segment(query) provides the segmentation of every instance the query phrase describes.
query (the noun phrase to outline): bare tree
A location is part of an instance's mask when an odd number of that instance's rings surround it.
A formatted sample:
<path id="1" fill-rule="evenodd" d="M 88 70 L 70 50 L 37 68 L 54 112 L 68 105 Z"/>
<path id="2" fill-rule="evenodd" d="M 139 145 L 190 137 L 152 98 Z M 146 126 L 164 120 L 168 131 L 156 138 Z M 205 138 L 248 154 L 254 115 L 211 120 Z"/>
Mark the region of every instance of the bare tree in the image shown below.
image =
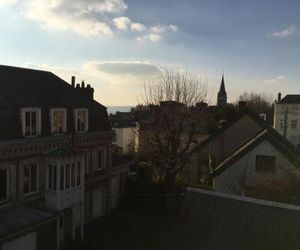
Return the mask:
<path id="1" fill-rule="evenodd" d="M 149 118 L 141 125 L 144 136 L 144 143 L 147 144 L 147 154 L 159 169 L 163 176 L 166 184 L 167 193 L 175 193 L 175 179 L 188 163 L 188 153 L 198 141 L 198 133 L 197 126 L 202 118 L 196 107 L 196 104 L 204 101 L 207 94 L 206 88 L 201 82 L 199 78 L 190 75 L 186 73 L 176 72 L 166 70 L 161 73 L 159 79 L 155 82 L 148 82 L 145 86 L 145 92 L 143 98 L 144 104 L 150 107 Z"/>
<path id="2" fill-rule="evenodd" d="M 264 113 L 268 114 L 272 108 L 273 99 L 272 95 L 269 95 L 265 93 L 245 92 L 241 95 L 240 95 L 237 101 L 237 102 L 242 101 L 246 101 L 247 103 L 247 107 L 248 107 L 258 113 Z"/>

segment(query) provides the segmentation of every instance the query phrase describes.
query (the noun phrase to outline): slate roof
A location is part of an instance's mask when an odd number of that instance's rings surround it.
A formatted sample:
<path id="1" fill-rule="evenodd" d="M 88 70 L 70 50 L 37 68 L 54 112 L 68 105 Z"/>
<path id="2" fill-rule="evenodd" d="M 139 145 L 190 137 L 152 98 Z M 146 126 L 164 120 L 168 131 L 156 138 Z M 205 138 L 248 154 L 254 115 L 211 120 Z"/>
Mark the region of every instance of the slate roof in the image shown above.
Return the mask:
<path id="1" fill-rule="evenodd" d="M 29 107 L 42 107 L 42 122 L 44 125 L 42 128 L 42 135 L 50 135 L 50 129 L 46 127 L 50 125 L 49 116 L 49 108 L 53 108 L 60 107 L 67 108 L 67 125 L 73 123 L 72 117 L 74 108 L 89 108 L 89 117 L 90 131 L 110 130 L 110 126 L 107 113 L 106 107 L 83 94 L 80 90 L 75 88 L 51 72 L 1 65 L 0 66 L 0 139 L 9 139 L 22 137 L 21 130 L 20 108 Z M 68 127 L 68 132 L 72 128 Z"/>
<path id="2" fill-rule="evenodd" d="M 281 99 L 282 100 L 277 103 L 278 104 L 300 104 L 300 95 L 286 95 L 285 97 Z"/>
<path id="3" fill-rule="evenodd" d="M 281 138 L 275 136 L 266 129 L 262 130 L 264 131 L 261 131 L 250 139 L 244 144 L 237 149 L 230 155 L 223 160 L 216 168 L 214 172 L 213 171 L 212 176 L 217 176 L 229 167 L 236 161 L 238 160 L 244 155 L 252 149 L 263 141 L 266 140 L 269 142 L 279 151 L 293 164 L 300 165 L 300 159 L 296 151 L 291 145 L 286 143 L 286 141 L 281 139 Z"/>
<path id="4" fill-rule="evenodd" d="M 51 219 L 55 219 L 57 216 L 57 214 L 51 212 L 23 206 L 15 206 L 13 207 L 9 206 L 0 209 L 0 239 L 10 234 L 15 233 L 24 229 L 30 226 L 33 226 L 37 224 Z"/>
<path id="5" fill-rule="evenodd" d="M 278 132 L 257 115 L 256 113 L 246 107 L 241 110 L 233 120 L 229 121 L 222 127 L 212 133 L 209 137 L 194 148 L 191 152 L 191 153 L 195 153 L 196 152 L 206 145 L 214 138 L 222 133 L 231 126 L 238 121 L 244 116 L 247 115 L 249 116 L 262 128 L 261 131 L 265 129 L 275 137 L 280 140 L 282 141 L 292 149 L 295 149 L 294 145 L 288 140 L 285 138 Z"/>
<path id="6" fill-rule="evenodd" d="M 210 250 L 252 250 L 256 249 L 265 250 L 300 249 L 300 243 L 298 235 L 300 234 L 300 207 L 296 206 L 249 198 L 203 190 L 196 188 L 188 188 L 186 192 L 183 204 L 180 212 L 178 221 L 174 229 L 173 235 L 170 240 L 171 243 L 170 250 L 193 250 L 197 249 Z"/>

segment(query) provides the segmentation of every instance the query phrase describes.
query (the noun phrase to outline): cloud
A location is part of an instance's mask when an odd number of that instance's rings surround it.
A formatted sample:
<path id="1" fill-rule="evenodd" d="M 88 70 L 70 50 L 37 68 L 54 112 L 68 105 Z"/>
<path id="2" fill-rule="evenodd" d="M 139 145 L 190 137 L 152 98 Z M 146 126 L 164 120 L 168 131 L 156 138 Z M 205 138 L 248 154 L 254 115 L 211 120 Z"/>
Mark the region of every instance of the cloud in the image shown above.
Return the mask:
<path id="1" fill-rule="evenodd" d="M 162 39 L 162 36 L 158 34 L 155 34 L 152 33 L 142 36 L 137 37 L 137 41 L 141 42 L 146 41 L 157 42 Z"/>
<path id="2" fill-rule="evenodd" d="M 282 30 L 273 32 L 271 35 L 272 37 L 279 38 L 283 38 L 293 35 L 297 33 L 297 29 L 295 25 L 290 25 L 290 26 Z"/>
<path id="3" fill-rule="evenodd" d="M 145 30 L 146 28 L 146 26 L 140 23 L 136 23 L 131 21 L 128 17 L 122 16 L 123 17 L 118 17 L 113 19 L 113 23 L 117 29 L 124 31 L 131 29 L 132 31 L 136 31 L 140 32 Z"/>
<path id="4" fill-rule="evenodd" d="M 177 32 L 178 28 L 176 25 L 171 25 L 165 26 L 158 25 L 150 27 L 150 32 L 155 33 L 164 33 L 169 31 L 173 32 Z"/>
<path id="5" fill-rule="evenodd" d="M 146 30 L 146 26 L 140 23 L 131 23 L 131 30 L 134 31 L 140 31 L 138 32 Z"/>
<path id="6" fill-rule="evenodd" d="M 287 78 L 283 75 L 280 75 L 276 77 L 275 78 L 263 80 L 264 83 L 277 83 L 282 81 L 286 79 Z"/>
<path id="7" fill-rule="evenodd" d="M 85 70 L 103 74 L 105 74 L 123 76 L 125 75 L 134 77 L 149 76 L 154 76 L 159 74 L 161 69 L 157 66 L 149 62 L 145 61 L 101 61 L 99 62 L 95 61 L 91 61 L 93 62 L 88 62 L 83 65 L 83 67 Z"/>
<path id="8" fill-rule="evenodd" d="M 157 26 L 153 26 L 148 29 L 148 34 L 142 36 L 138 36 L 136 39 L 140 42 L 146 41 L 157 42 L 163 39 L 163 35 L 169 32 L 170 32 L 174 33 L 178 31 L 178 27 L 175 25 L 161 26 L 163 25 L 155 25 Z"/>
<path id="9" fill-rule="evenodd" d="M 127 8 L 127 6 L 123 0 L 74 0 L 70 1 L 66 0 L 26 0 L 28 1 L 20 0 L 0 0 L 2 4 L 18 4 L 22 6 L 22 17 L 38 22 L 44 27 L 48 27 L 56 30 L 67 31 L 71 31 L 86 37 L 102 35 L 110 35 L 114 33 L 107 22 L 106 14 L 115 14 L 124 12 Z"/>
<path id="10" fill-rule="evenodd" d="M 137 38 L 139 41 L 146 40 L 156 42 L 162 39 L 162 35 L 168 32 L 176 32 L 178 28 L 176 25 L 154 25 L 149 28 L 144 24 L 138 22 L 134 22 L 128 17 L 123 15 L 128 8 L 124 0 L 48 0 L 0 0 L 0 5 L 9 5 L 21 9 L 21 14 L 24 18 L 29 19 L 38 23 L 43 27 L 61 31 L 70 31 L 86 37 L 95 37 L 101 35 L 112 35 L 117 30 L 124 31 L 141 32 L 145 33 Z"/>

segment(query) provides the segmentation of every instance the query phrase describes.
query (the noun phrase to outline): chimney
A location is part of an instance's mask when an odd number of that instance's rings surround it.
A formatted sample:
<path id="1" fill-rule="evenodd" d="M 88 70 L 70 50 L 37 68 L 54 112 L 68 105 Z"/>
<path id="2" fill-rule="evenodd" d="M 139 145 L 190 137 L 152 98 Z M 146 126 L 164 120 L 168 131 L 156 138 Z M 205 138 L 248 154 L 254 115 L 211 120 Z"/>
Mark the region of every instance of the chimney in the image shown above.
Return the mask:
<path id="1" fill-rule="evenodd" d="M 83 79 L 81 83 L 81 88 L 85 88 L 85 83 Z"/>
<path id="2" fill-rule="evenodd" d="M 75 76 L 72 76 L 71 79 L 71 84 L 74 89 L 75 87 Z"/>
<path id="3" fill-rule="evenodd" d="M 86 88 L 86 92 L 88 97 L 92 99 L 93 99 L 94 90 L 89 83 Z"/>
<path id="4" fill-rule="evenodd" d="M 281 100 L 281 93 L 279 91 L 278 96 L 278 102 L 282 101 Z"/>

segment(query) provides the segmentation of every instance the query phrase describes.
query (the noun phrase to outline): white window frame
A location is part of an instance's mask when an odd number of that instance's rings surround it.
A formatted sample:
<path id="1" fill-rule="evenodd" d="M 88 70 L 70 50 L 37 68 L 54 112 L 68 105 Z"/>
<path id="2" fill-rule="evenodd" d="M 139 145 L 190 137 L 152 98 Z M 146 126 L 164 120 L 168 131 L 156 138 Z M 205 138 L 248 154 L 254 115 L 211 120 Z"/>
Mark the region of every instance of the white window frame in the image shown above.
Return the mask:
<path id="1" fill-rule="evenodd" d="M 105 148 L 100 148 L 96 150 L 95 153 L 96 164 L 95 169 L 96 171 L 100 171 L 106 168 L 107 159 L 106 158 L 106 154 L 107 152 Z M 101 152 L 102 152 L 102 161 L 101 168 L 98 168 L 99 159 L 98 158 L 98 153 Z"/>
<path id="2" fill-rule="evenodd" d="M 36 137 L 40 135 L 41 135 L 41 108 L 29 107 L 27 108 L 21 108 L 21 112 L 22 126 L 22 132 L 23 136 L 28 137 Z M 26 112 L 36 112 L 37 114 L 36 120 L 37 122 L 36 126 L 37 132 L 36 130 L 36 135 L 26 135 L 26 115 L 25 117 Z"/>
<path id="3" fill-rule="evenodd" d="M 52 108 L 54 109 L 50 109 L 50 113 L 51 129 L 51 134 L 54 135 L 60 135 L 65 134 L 67 129 L 66 130 L 67 126 L 67 113 L 65 108 Z M 63 113 L 63 122 L 62 133 L 55 133 L 54 130 L 54 126 L 53 122 L 54 124 L 53 118 L 54 112 L 58 112 L 56 111 L 62 111 Z"/>
<path id="4" fill-rule="evenodd" d="M 1 167 L 0 165 L 0 171 L 5 170 L 6 170 L 6 199 L 0 200 L 0 204 L 6 203 L 8 200 L 10 192 L 9 191 L 10 184 L 9 181 L 9 173 L 10 175 L 9 171 L 10 172 L 8 167 L 4 166 L 6 167 Z"/>
<path id="5" fill-rule="evenodd" d="M 84 133 L 88 131 L 89 129 L 89 116 L 88 109 L 82 108 L 78 109 L 75 109 L 74 111 L 75 125 L 75 129 L 77 133 Z M 83 131 L 78 131 L 77 124 L 77 120 L 78 112 L 81 112 L 79 111 L 84 111 L 85 113 L 85 130 Z"/>
<path id="6" fill-rule="evenodd" d="M 33 194 L 35 194 L 39 192 L 39 161 L 37 159 L 34 159 L 30 160 L 22 161 L 21 166 L 22 171 L 21 169 L 22 178 L 20 178 L 21 180 L 21 185 L 22 189 L 21 192 L 23 196 L 29 196 Z M 35 191 L 27 192 L 29 193 L 24 193 L 24 169 L 25 165 L 29 165 L 30 164 L 36 164 L 37 168 L 37 170 L 36 189 Z M 31 179 L 31 176 L 28 178 L 30 178 L 29 183 Z"/>

